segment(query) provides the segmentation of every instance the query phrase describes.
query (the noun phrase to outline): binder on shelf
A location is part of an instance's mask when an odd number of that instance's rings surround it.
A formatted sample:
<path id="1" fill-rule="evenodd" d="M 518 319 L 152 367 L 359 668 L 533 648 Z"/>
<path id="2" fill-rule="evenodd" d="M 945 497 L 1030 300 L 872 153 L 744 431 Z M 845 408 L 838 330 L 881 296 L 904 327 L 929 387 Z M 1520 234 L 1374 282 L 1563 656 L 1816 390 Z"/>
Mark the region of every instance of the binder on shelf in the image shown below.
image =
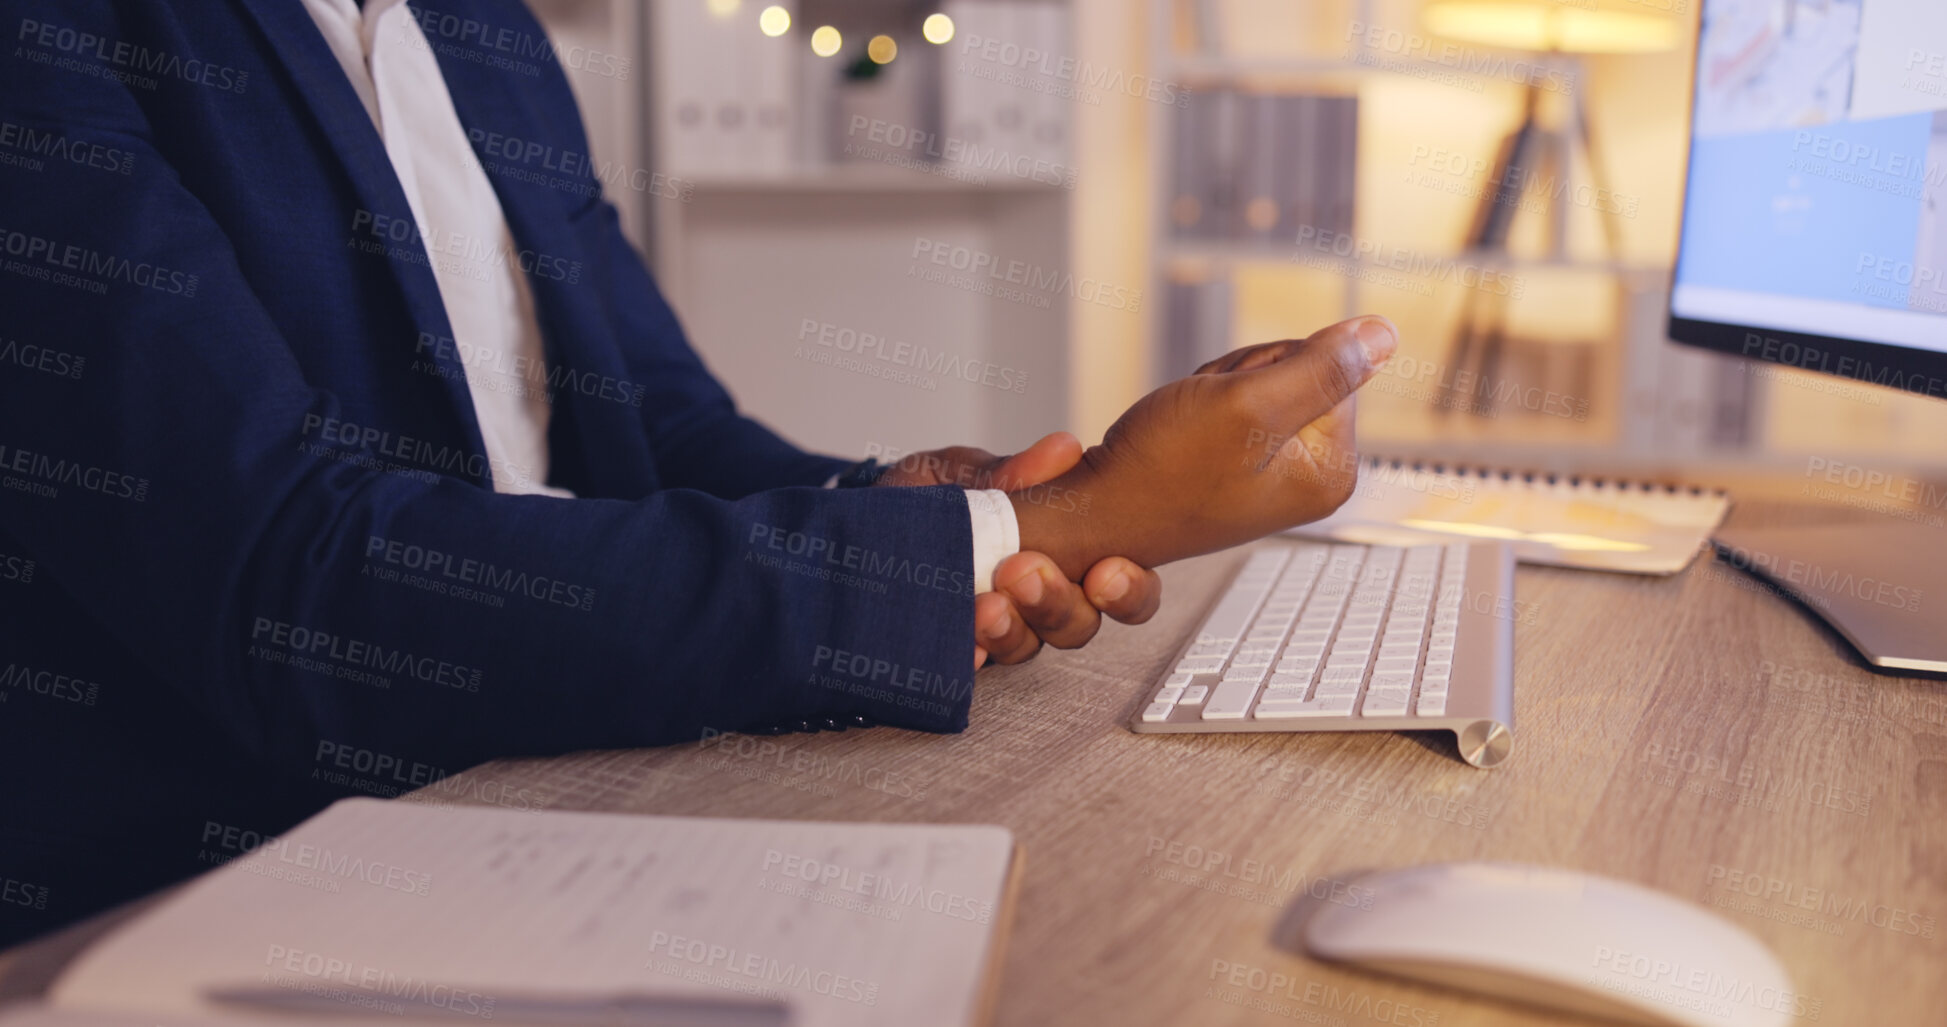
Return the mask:
<path id="1" fill-rule="evenodd" d="M 1334 96 L 1323 99 L 1324 109 L 1329 112 L 1327 133 L 1321 133 L 1319 165 L 1329 184 L 1325 192 L 1327 208 L 1324 217 L 1331 230 L 1336 233 L 1351 233 L 1354 224 L 1357 150 L 1358 144 L 1356 96 Z"/>
<path id="2" fill-rule="evenodd" d="M 1051 167 L 1051 175 L 1060 176 L 1064 185 L 1068 181 L 1070 168 L 1070 127 L 1073 108 L 1077 101 L 1074 82 L 1063 78 L 1059 69 L 1064 58 L 1072 56 L 1067 5 L 1043 2 L 1023 5 L 1034 46 L 1047 56 L 1045 66 L 1028 69 L 1035 87 L 1031 97 L 1028 131 L 1030 154 Z"/>
<path id="3" fill-rule="evenodd" d="M 1241 94 L 1237 99 L 1240 128 L 1237 134 L 1237 172 L 1239 181 L 1227 233 L 1234 239 L 1261 243 L 1272 241 L 1281 220 L 1281 208 L 1285 205 L 1277 189 L 1279 169 L 1276 160 L 1278 153 L 1277 115 L 1280 105 L 1290 98 L 1258 94 Z"/>
<path id="4" fill-rule="evenodd" d="M 1169 217 L 1172 234 L 1182 238 L 1199 238 L 1211 235 L 1210 226 L 1209 190 L 1204 180 L 1208 172 L 1207 150 L 1214 141 L 1210 128 L 1214 99 L 1210 93 L 1194 93 L 1185 107 L 1173 112 L 1174 135 L 1171 141 L 1171 197 Z"/>
<path id="5" fill-rule="evenodd" d="M 1001 4 L 960 0 L 952 0 L 942 8 L 955 24 L 955 38 L 947 45 L 954 50 L 941 63 L 941 120 L 943 137 L 937 158 L 944 163 L 978 168 L 972 151 L 998 145 L 996 115 L 1002 103 L 1001 91 L 1009 88 L 995 78 L 1000 69 L 989 65 L 970 44 L 973 39 L 1000 39 L 1007 30 Z"/>
<path id="6" fill-rule="evenodd" d="M 1356 209 L 1357 97 L 1217 90 L 1194 93 L 1185 107 L 1174 112 L 1170 224 L 1175 237 L 1266 244 L 1296 244 L 1302 232 L 1306 237 L 1350 233 Z"/>
<path id="7" fill-rule="evenodd" d="M 691 178 L 749 177 L 787 173 L 792 168 L 794 127 L 799 120 L 794 87 L 800 53 L 791 36 L 768 38 L 758 29 L 756 8 L 743 5 L 728 13 L 717 13 L 701 0 L 674 0 L 651 5 L 656 103 L 655 112 L 664 173 Z M 781 0 L 781 4 L 795 16 L 798 0 Z"/>
<path id="8" fill-rule="evenodd" d="M 1069 10 L 1065 4 L 1045 2 L 951 0 L 942 9 L 955 23 L 955 37 L 939 60 L 942 147 L 950 151 L 937 155 L 944 162 L 966 164 L 989 180 L 1007 179 L 1063 186 L 1071 184 L 1070 162 L 1075 83 L 1063 78 L 1060 66 L 1070 52 Z M 1003 60 L 989 59 L 984 46 L 973 46 L 975 40 L 998 40 Z"/>
<path id="9" fill-rule="evenodd" d="M 1284 216 L 1277 230 L 1280 238 L 1296 240 L 1302 228 L 1321 228 L 1318 197 L 1319 177 L 1309 171 L 1309 162 L 1318 158 L 1310 142 L 1316 137 L 1321 105 L 1319 98 L 1306 95 L 1281 97 L 1278 144 L 1274 149 L 1279 165 L 1277 171 L 1281 185 L 1279 195 L 1284 199 Z"/>

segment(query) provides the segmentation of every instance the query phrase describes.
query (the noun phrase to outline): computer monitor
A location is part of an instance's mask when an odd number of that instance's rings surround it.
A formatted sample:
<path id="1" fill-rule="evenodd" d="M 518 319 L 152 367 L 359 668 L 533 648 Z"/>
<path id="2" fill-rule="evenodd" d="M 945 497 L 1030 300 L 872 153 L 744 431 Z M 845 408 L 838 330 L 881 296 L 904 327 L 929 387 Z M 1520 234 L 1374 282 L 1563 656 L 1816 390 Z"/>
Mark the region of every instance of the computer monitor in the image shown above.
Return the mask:
<path id="1" fill-rule="evenodd" d="M 1676 341 L 1947 399 L 1947 4 L 1932 0 L 1703 0 L 1698 41 L 1687 189 L 1670 312 L 1670 337 Z"/>
<path id="2" fill-rule="evenodd" d="M 1947 399 L 1947 4 L 1940 0 L 1703 0 L 1696 59 L 1687 186 L 1667 331 L 1676 342 Z M 1947 673 L 1947 529 L 1896 515 L 1867 526 L 1721 531 L 1715 540 L 1729 562 L 1770 579 L 1833 624 L 1873 666 L 1883 670 Z M 1843 494 L 1857 506 L 1896 505 Z"/>

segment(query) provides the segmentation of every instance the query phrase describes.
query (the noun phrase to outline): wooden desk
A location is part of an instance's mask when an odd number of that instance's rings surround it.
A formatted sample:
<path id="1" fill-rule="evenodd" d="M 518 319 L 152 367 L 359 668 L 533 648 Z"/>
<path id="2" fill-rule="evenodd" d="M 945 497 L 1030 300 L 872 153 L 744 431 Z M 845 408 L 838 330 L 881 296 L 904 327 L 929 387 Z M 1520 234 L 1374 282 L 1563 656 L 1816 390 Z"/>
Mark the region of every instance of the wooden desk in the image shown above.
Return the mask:
<path id="1" fill-rule="evenodd" d="M 1483 772 L 1461 763 L 1447 734 L 1135 736 L 1122 725 L 1239 558 L 1234 552 L 1166 568 L 1166 609 L 1144 629 L 1109 625 L 1089 648 L 981 674 L 969 732 L 950 738 L 887 730 L 722 740 L 712 744 L 485 764 L 407 801 L 462 794 L 562 808 L 672 814 L 1000 823 L 1014 829 L 1028 856 L 1021 905 L 1007 953 L 1000 1024 L 1262 1024 L 1541 1025 L 1570 1020 L 1325 966 L 1274 947 L 1270 935 L 1289 899 L 1312 887 L 1322 895 L 1358 870 L 1454 859 L 1505 859 L 1582 868 L 1650 885 L 1710 905 L 1765 940 L 1796 976 L 1808 1025 L 1937 1023 L 1947 1005 L 1947 937 L 1947 713 L 1947 684 L 1869 674 L 1839 638 L 1809 614 L 1706 556 L 1681 576 L 1653 579 L 1524 567 L 1517 572 L 1517 749 L 1506 766 Z M 1849 516 L 1773 503 L 1740 504 L 1732 518 L 1748 524 Z M 73 934 L 16 952 L 13 967 L 50 963 Z"/>

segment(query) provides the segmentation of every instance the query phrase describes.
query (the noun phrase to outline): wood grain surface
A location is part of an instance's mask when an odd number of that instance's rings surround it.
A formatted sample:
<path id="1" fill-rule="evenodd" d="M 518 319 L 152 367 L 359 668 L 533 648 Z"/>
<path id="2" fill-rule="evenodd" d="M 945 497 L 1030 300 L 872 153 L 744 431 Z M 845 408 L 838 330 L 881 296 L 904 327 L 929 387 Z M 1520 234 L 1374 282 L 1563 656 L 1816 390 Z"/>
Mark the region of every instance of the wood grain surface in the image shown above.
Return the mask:
<path id="1" fill-rule="evenodd" d="M 1938 921 L 1947 904 L 1947 683 L 1873 674 L 1812 614 L 1706 555 L 1680 576 L 1656 579 L 1522 566 L 1516 574 L 1516 750 L 1505 766 L 1485 772 L 1462 763 L 1445 733 L 1133 735 L 1123 725 L 1243 554 L 1239 550 L 1165 568 L 1165 608 L 1148 627 L 1107 625 L 1091 646 L 980 674 L 969 731 L 950 737 L 881 729 L 770 738 L 726 737 L 684 746 L 487 763 L 404 801 L 523 803 L 551 808 L 693 815 L 993 823 L 1011 828 L 1026 851 L 1025 877 L 1006 955 L 997 1022 L 1010 1025 L 1176 1024 L 1541 1025 L 1576 1020 L 1316 963 L 1273 940 L 1293 900 L 1357 901 L 1345 885 L 1358 871 L 1447 860 L 1502 859 L 1585 869 L 1652 886 L 1711 907 L 1765 941 L 1795 976 L 1799 1024 L 1936 1024 L 1947 1020 L 1947 940 Z M 1762 501 L 1734 508 L 1734 522 L 1757 525 L 1864 516 Z M 69 933 L 13 954 L 14 966 L 45 965 Z"/>

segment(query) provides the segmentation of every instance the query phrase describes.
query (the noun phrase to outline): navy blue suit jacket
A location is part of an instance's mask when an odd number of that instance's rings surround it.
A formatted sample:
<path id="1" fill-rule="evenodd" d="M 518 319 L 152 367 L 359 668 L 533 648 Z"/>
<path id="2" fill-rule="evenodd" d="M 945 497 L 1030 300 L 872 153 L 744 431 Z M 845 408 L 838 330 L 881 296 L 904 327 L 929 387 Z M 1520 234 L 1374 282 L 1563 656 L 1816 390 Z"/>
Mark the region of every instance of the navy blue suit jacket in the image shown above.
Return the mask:
<path id="1" fill-rule="evenodd" d="M 0 940 L 17 939 L 221 861 L 338 797 L 409 787 L 489 758 L 670 743 L 836 715 L 943 732 L 964 728 L 972 683 L 971 542 L 964 495 L 955 489 L 819 489 L 845 462 L 800 451 L 739 412 L 692 351 L 587 167 L 588 145 L 560 63 L 519 0 L 413 0 L 459 112 L 500 197 L 536 302 L 550 369 L 552 480 L 581 498 L 497 495 L 428 257 L 375 128 L 299 0 L 3 0 L 9 54 L 0 60 L 0 860 Z"/>

